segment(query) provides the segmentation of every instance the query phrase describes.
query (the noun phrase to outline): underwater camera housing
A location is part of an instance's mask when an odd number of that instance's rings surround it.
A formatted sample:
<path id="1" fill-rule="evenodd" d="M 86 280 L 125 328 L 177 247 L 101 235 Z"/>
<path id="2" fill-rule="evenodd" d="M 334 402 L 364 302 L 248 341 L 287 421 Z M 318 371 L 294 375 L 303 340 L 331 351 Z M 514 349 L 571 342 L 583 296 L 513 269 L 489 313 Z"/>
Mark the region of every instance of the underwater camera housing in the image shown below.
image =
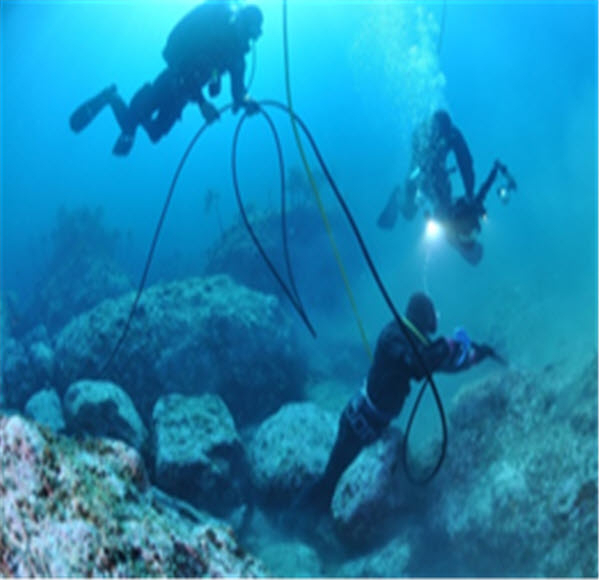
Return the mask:
<path id="1" fill-rule="evenodd" d="M 517 189 L 517 185 L 514 179 L 509 172 L 506 166 L 502 164 L 498 163 L 497 166 L 499 172 L 501 176 L 501 181 L 497 189 L 497 195 L 503 204 L 509 203 L 511 193 Z"/>

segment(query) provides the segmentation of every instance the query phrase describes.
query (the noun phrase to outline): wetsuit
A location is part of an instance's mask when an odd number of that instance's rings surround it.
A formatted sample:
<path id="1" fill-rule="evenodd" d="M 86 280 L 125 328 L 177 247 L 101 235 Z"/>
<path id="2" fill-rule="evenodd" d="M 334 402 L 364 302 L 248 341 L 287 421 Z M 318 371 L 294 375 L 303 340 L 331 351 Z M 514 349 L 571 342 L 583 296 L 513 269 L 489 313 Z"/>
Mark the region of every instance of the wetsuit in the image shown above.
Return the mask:
<path id="1" fill-rule="evenodd" d="M 433 213 L 440 219 L 449 213 L 452 203 L 450 173 L 446 166 L 447 157 L 452 152 L 454 153 L 465 189 L 465 196 L 468 200 L 473 197 L 475 180 L 472 157 L 465 139 L 460 131 L 449 120 L 447 126 L 440 127 L 433 121 L 423 124 L 414 132 L 412 140 L 412 156 L 409 176 L 406 182 L 404 204 L 401 211 L 406 219 L 412 219 L 417 211 L 416 196 L 419 190 L 430 200 L 433 206 Z"/>
<path id="2" fill-rule="evenodd" d="M 250 49 L 250 40 L 260 37 L 262 17 L 260 10 L 254 6 L 245 6 L 234 13 L 227 1 L 202 3 L 186 15 L 175 27 L 169 36 L 163 55 L 168 65 L 152 83 L 146 83 L 136 92 L 128 106 L 118 93 L 115 85 L 110 86 L 78 107 L 70 117 L 70 125 L 73 131 L 80 132 L 91 122 L 106 105 L 110 106 L 122 131 L 112 151 L 118 155 L 127 155 L 131 149 L 136 129 L 140 125 L 144 128 L 152 142 L 156 142 L 169 132 L 189 102 L 196 102 L 207 122 L 213 122 L 219 115 L 218 110 L 203 95 L 203 87 L 208 84 L 210 95 L 215 97 L 220 91 L 221 76 L 227 71 L 230 75 L 234 113 L 243 105 L 248 113 L 256 110 L 256 103 L 248 99 L 244 87 L 245 55 Z"/>
<path id="3" fill-rule="evenodd" d="M 337 483 L 346 468 L 364 447 L 378 439 L 393 418 L 399 414 L 410 391 L 410 381 L 424 379 L 425 371 L 397 322 L 393 321 L 384 328 L 378 339 L 373 363 L 369 371 L 365 387 L 350 400 L 340 418 L 337 438 L 322 477 L 310 491 L 310 500 L 317 508 L 324 509 L 329 505 Z M 467 369 L 489 355 L 489 348 L 454 338 L 440 338 L 425 345 L 415 338 L 421 356 L 429 371 L 459 372 Z M 463 331 L 462 338 L 467 337 Z"/>
<path id="4" fill-rule="evenodd" d="M 132 134 L 138 125 L 142 125 L 153 143 L 169 132 L 175 122 L 181 117 L 182 111 L 188 102 L 196 102 L 201 107 L 206 101 L 201 88 L 209 82 L 216 88 L 211 91 L 213 97 L 220 89 L 220 76 L 228 70 L 231 78 L 231 91 L 234 103 L 238 108 L 244 99 L 244 81 L 245 63 L 244 56 L 250 49 L 248 40 L 239 38 L 233 25 L 231 10 L 226 3 L 209 3 L 199 5 L 184 17 L 175 27 L 169 37 L 163 54 L 168 66 L 152 83 L 147 83 L 134 95 L 128 109 L 120 96 L 114 94 L 109 102 L 124 133 Z"/>

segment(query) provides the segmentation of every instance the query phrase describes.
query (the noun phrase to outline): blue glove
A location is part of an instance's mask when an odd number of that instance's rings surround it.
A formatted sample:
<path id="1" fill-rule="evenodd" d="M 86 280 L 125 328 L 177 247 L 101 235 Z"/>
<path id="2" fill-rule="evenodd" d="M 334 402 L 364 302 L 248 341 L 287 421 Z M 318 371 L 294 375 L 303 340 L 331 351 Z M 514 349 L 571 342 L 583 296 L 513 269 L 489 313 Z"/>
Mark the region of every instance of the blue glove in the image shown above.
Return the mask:
<path id="1" fill-rule="evenodd" d="M 465 361 L 470 351 L 471 347 L 471 340 L 465 329 L 461 327 L 459 327 L 454 330 L 453 339 L 454 341 L 460 344 L 460 354 L 458 359 L 456 362 L 456 367 L 460 367 Z"/>

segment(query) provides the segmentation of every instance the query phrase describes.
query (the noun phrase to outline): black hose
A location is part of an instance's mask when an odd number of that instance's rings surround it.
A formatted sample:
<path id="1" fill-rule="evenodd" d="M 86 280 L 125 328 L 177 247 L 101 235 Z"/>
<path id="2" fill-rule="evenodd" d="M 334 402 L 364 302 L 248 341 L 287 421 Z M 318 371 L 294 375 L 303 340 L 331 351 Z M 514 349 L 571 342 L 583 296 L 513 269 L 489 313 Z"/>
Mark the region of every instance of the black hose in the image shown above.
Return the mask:
<path id="1" fill-rule="evenodd" d="M 238 123 L 234 134 L 232 150 L 232 175 L 235 194 L 241 215 L 247 230 L 250 236 L 263 259 L 305 324 L 312 336 L 316 338 L 316 333 L 306 314 L 298 294 L 288 254 L 287 231 L 285 217 L 285 178 L 282 151 L 279 138 L 270 116 L 261 108 L 260 111 L 270 126 L 276 145 L 277 149 L 281 182 L 281 200 L 283 247 L 287 270 L 292 289 L 290 290 L 273 264 L 256 235 L 248 219 L 241 197 L 237 172 L 237 158 L 238 140 L 241 128 L 248 114 L 244 113 Z"/>
<path id="2" fill-rule="evenodd" d="M 377 286 L 390 310 L 412 349 L 426 377 L 426 384 L 430 385 L 439 412 L 443 433 L 441 453 L 438 461 L 430 475 L 420 480 L 416 479 L 409 471 L 406 460 L 406 454 L 404 454 L 404 465 L 409 480 L 414 483 L 423 484 L 431 480 L 437 473 L 446 455 L 447 439 L 447 428 L 445 414 L 441 400 L 435 383 L 410 331 L 406 326 L 394 305 L 381 279 L 363 240 L 362 236 L 346 203 L 330 173 L 312 136 L 302 119 L 284 104 L 271 99 L 260 101 L 261 106 L 270 106 L 280 109 L 293 116 L 309 141 L 323 172 L 337 199 L 350 225 Z M 407 431 L 403 441 L 407 441 L 409 433 Z"/>
<path id="3" fill-rule="evenodd" d="M 134 300 L 130 308 L 128 318 L 117 342 L 113 350 L 99 372 L 100 377 L 103 377 L 113 361 L 118 351 L 122 345 L 128 333 L 132 319 L 144 288 L 150 267 L 161 230 L 181 172 L 186 161 L 193 148 L 198 140 L 210 123 L 205 122 L 193 137 L 186 149 L 180 161 L 172 179 L 153 237 L 148 255 L 146 259 L 143 271 Z M 219 115 L 221 115 L 233 106 L 230 104 L 218 109 Z"/>
<path id="4" fill-rule="evenodd" d="M 99 377 L 104 377 L 109 369 L 128 334 L 133 317 L 146 283 L 149 270 L 164 221 L 174 193 L 175 188 L 183 168 L 193 148 L 210 123 L 205 122 L 193 137 L 182 156 L 173 177 L 157 224 L 146 260 L 135 298 L 130 308 L 126 322 L 114 348 L 99 372 Z M 284 239 L 286 258 L 291 282 L 296 296 L 292 295 L 266 256 L 252 230 L 238 196 L 238 199 L 246 227 L 258 249 L 288 296 L 294 307 L 306 325 L 312 336 L 316 336 L 315 330 L 308 319 L 300 300 L 296 288 L 286 249 L 286 228 L 283 222 L 283 227 L 285 232 Z M 232 103 L 218 109 L 219 116 L 232 107 Z M 285 200 L 283 168 L 280 164 L 283 186 L 281 199 Z M 280 155 L 280 142 L 275 131 L 275 138 Z M 272 126 L 272 121 L 268 119 Z"/>

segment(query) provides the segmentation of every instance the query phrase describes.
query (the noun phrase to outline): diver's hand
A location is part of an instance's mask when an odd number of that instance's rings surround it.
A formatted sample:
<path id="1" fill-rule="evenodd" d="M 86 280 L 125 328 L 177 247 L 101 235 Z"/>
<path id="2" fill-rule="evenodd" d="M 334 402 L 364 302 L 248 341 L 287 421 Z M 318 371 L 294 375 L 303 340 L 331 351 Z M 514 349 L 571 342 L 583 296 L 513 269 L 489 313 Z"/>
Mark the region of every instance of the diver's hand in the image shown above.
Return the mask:
<path id="1" fill-rule="evenodd" d="M 244 107 L 247 114 L 251 116 L 259 112 L 260 108 L 260 106 L 255 100 L 248 98 L 247 98 L 244 103 Z"/>
<path id="2" fill-rule="evenodd" d="M 474 350 L 474 355 L 477 362 L 484 360 L 486 358 L 491 358 L 500 364 L 507 366 L 507 361 L 497 354 L 495 350 L 490 345 L 483 344 L 471 343 Z"/>
<path id="3" fill-rule="evenodd" d="M 216 107 L 208 101 L 203 101 L 205 102 L 199 103 L 199 107 L 202 114 L 205 120 L 208 124 L 212 123 L 218 119 L 220 115 Z"/>
<path id="4" fill-rule="evenodd" d="M 453 337 L 453 341 L 458 344 L 460 349 L 460 353 L 457 362 L 457 366 L 461 366 L 465 362 L 471 353 L 471 341 L 469 336 L 466 330 L 462 327 L 458 327 L 454 332 Z"/>
<path id="5" fill-rule="evenodd" d="M 234 103 L 232 109 L 233 114 L 237 113 L 237 112 L 242 106 L 245 110 L 247 115 L 252 115 L 257 113 L 261 109 L 258 103 L 247 95 L 243 98 L 243 101 Z"/>

